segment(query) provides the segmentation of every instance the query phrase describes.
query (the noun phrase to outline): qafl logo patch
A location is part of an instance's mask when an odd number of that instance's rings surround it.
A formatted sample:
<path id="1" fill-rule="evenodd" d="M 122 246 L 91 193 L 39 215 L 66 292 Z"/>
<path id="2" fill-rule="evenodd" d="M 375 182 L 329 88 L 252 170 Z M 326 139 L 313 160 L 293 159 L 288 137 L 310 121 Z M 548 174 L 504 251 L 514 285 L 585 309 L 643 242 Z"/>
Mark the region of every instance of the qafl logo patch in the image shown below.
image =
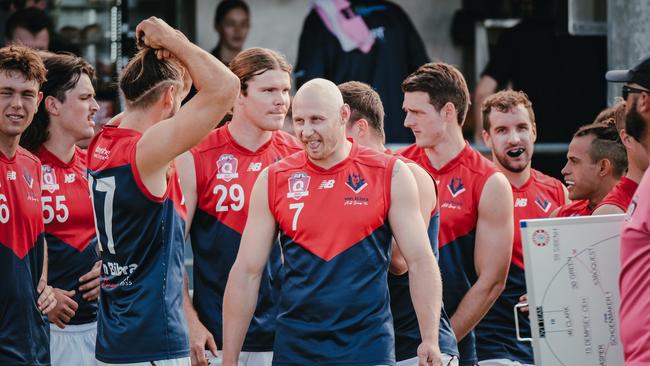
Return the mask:
<path id="1" fill-rule="evenodd" d="M 292 198 L 296 200 L 300 200 L 301 198 L 309 195 L 309 185 L 311 177 L 303 172 L 295 172 L 288 180 L 288 189 L 287 198 Z"/>
<path id="2" fill-rule="evenodd" d="M 217 166 L 217 173 L 216 178 L 221 179 L 228 182 L 239 177 L 237 172 L 238 164 L 238 159 L 231 154 L 222 154 L 216 162 Z"/>
<path id="3" fill-rule="evenodd" d="M 52 193 L 60 189 L 58 182 L 57 184 L 57 179 L 54 168 L 49 165 L 42 165 L 42 177 L 43 181 L 42 184 L 42 190 L 45 190 Z"/>

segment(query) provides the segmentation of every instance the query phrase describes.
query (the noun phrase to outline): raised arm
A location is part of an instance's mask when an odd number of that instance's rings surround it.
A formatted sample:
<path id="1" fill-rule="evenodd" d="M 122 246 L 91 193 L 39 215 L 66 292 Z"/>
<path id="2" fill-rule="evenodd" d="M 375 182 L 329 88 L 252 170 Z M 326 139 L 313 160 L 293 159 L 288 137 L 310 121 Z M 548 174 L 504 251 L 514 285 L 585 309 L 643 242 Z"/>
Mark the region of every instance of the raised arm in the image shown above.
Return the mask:
<path id="1" fill-rule="evenodd" d="M 271 252 L 277 229 L 275 220 L 268 206 L 268 170 L 264 169 L 256 181 L 251 194 L 249 213 L 237 257 L 229 275 L 224 297 L 223 334 L 223 366 L 237 366 L 238 356 L 243 344 L 245 336 L 256 306 L 261 277 Z"/>
<path id="2" fill-rule="evenodd" d="M 451 319 L 452 327 L 458 340 L 464 338 L 479 322 L 492 306 L 504 288 L 512 254 L 513 228 L 513 200 L 510 185 L 506 178 L 500 173 L 496 173 L 488 179 L 480 196 L 474 258 L 475 268 L 478 279 L 462 299 Z"/>
<path id="3" fill-rule="evenodd" d="M 138 38 L 142 38 L 145 45 L 157 50 L 158 58 L 172 57 L 178 60 L 189 74 L 198 92 L 189 102 L 182 106 L 175 115 L 156 124 L 147 130 L 137 144 L 136 163 L 143 182 L 147 185 L 149 179 L 155 180 L 164 175 L 169 164 L 172 160 L 195 145 L 213 129 L 231 107 L 239 91 L 240 81 L 232 72 L 213 56 L 192 43 L 181 33 L 175 30 L 158 18 L 151 17 L 137 25 L 136 32 Z M 178 91 L 177 100 L 184 94 Z"/>
<path id="4" fill-rule="evenodd" d="M 418 349 L 419 364 L 424 364 L 428 361 L 438 366 L 440 362 L 440 351 L 438 343 L 439 322 L 442 297 L 442 287 L 439 269 L 431 248 L 425 225 L 419 210 L 418 188 L 415 179 L 405 163 L 398 160 L 395 165 L 391 185 L 391 206 L 389 212 L 389 222 L 396 241 L 406 261 L 410 273 L 409 282 L 411 296 L 418 320 L 422 339 L 422 343 Z"/>
<path id="5" fill-rule="evenodd" d="M 430 175 L 421 167 L 414 163 L 407 163 L 408 167 L 415 179 L 417 187 L 420 206 L 420 211 L 426 227 L 428 226 L 432 212 L 436 206 L 437 202 L 437 197 L 435 185 Z M 390 266 L 390 272 L 396 275 L 402 275 L 408 271 L 408 267 L 404 258 L 401 253 L 398 246 L 393 241 L 393 247 Z M 431 243 L 437 245 L 437 243 Z"/>

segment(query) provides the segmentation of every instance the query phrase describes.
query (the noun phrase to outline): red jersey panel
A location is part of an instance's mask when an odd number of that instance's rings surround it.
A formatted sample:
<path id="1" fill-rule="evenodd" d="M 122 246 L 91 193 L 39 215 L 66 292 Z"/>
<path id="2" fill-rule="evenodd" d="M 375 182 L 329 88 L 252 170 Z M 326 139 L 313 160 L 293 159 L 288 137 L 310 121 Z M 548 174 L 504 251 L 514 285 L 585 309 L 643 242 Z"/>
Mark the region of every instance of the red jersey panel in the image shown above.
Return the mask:
<path id="1" fill-rule="evenodd" d="M 530 177 L 524 185 L 518 188 L 512 186 L 514 202 L 514 235 L 512 259 L 512 263 L 523 269 L 524 268 L 522 242 L 521 241 L 521 232 L 519 228 L 520 221 L 526 219 L 547 218 L 558 207 L 564 203 L 565 197 L 562 183 L 558 180 L 542 173 L 532 168 Z"/>
<path id="2" fill-rule="evenodd" d="M 93 212 L 88 185 L 86 163 L 86 151 L 76 146 L 74 155 L 70 163 L 65 163 L 45 148 L 41 147 L 36 153 L 42 163 L 42 174 L 43 216 L 46 232 L 56 237 L 78 251 L 82 252 L 95 236 Z"/>
<path id="3" fill-rule="evenodd" d="M 604 205 L 613 205 L 619 208 L 623 211 L 626 212 L 631 202 L 635 192 L 638 186 L 638 183 L 624 176 L 623 176 L 617 184 L 605 197 L 596 207 L 594 211 L 598 208 Z"/>
<path id="4" fill-rule="evenodd" d="M 42 365 L 49 364 L 49 326 L 37 307 L 38 294 L 36 289 L 43 270 L 44 248 L 43 232 L 44 228 L 41 210 L 41 192 L 40 161 L 34 156 L 19 146 L 14 156 L 11 160 L 0 152 L 0 279 L 0 334 L 0 365 Z"/>
<path id="5" fill-rule="evenodd" d="M 590 216 L 593 212 L 593 210 L 589 208 L 589 200 L 577 200 L 579 201 L 574 201 L 561 207 L 558 212 L 557 217 L 562 217 L 583 216 Z"/>

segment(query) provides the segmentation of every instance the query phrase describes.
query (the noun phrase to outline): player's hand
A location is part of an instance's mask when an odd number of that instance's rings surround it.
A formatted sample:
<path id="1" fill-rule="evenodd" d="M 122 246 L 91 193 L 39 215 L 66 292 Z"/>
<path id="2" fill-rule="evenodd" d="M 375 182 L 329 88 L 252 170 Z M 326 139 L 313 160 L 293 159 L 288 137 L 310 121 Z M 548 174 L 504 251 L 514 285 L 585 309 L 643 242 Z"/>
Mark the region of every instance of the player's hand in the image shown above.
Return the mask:
<path id="1" fill-rule="evenodd" d="M 528 302 L 528 298 L 526 293 L 519 298 L 519 304 L 525 303 L 527 304 Z M 527 306 L 519 308 L 519 309 L 521 312 L 528 313 L 529 311 L 529 307 Z"/>
<path id="2" fill-rule="evenodd" d="M 56 301 L 56 305 L 53 310 L 48 313 L 48 320 L 62 329 L 65 328 L 66 324 L 73 318 L 79 305 L 71 298 L 75 295 L 75 290 L 67 291 L 55 288 L 53 290 Z"/>
<path id="3" fill-rule="evenodd" d="M 102 263 L 101 260 L 96 262 L 91 270 L 79 278 L 79 282 L 83 284 L 79 288 L 83 298 L 88 301 L 94 301 L 98 298 L 100 291 L 100 279 L 101 267 Z"/>
<path id="4" fill-rule="evenodd" d="M 193 320 L 188 320 L 189 331 L 190 339 L 191 361 L 192 366 L 208 366 L 208 361 L 205 354 L 206 346 L 215 357 L 217 357 L 217 347 L 213 336 L 207 329 L 197 318 Z"/>
<path id="5" fill-rule="evenodd" d="M 172 52 L 168 51 L 178 42 L 187 41 L 187 39 L 181 32 L 174 29 L 161 19 L 156 17 L 151 17 L 140 22 L 136 28 L 136 37 L 139 47 L 147 46 L 156 50 L 156 54 L 160 60 L 172 57 Z"/>
<path id="6" fill-rule="evenodd" d="M 419 345 L 417 351 L 418 359 L 418 366 L 442 366 L 441 355 L 440 349 L 438 344 L 434 342 L 424 341 Z"/>
<path id="7" fill-rule="evenodd" d="M 44 314 L 47 314 L 54 309 L 57 304 L 57 301 L 54 295 L 53 288 L 46 283 L 42 278 L 37 285 L 37 291 L 39 295 L 37 302 L 39 310 Z"/>

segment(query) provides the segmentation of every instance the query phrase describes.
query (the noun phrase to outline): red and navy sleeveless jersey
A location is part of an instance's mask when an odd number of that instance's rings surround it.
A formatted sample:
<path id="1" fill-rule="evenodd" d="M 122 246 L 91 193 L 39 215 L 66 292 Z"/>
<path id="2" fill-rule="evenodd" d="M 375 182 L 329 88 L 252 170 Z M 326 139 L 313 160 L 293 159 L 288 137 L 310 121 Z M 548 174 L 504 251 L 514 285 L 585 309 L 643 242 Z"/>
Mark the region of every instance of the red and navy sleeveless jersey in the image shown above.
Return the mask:
<path id="1" fill-rule="evenodd" d="M 422 341 L 415 309 L 413 305 L 410 292 L 408 271 L 402 275 L 395 275 L 389 272 L 388 280 L 395 335 L 395 347 L 396 361 L 401 361 L 417 357 L 417 349 Z M 441 352 L 450 355 L 459 356 L 457 342 L 450 321 L 443 304 L 441 311 L 439 327 L 439 345 Z M 438 241 L 440 218 L 439 208 L 437 204 L 431 213 L 428 229 L 428 234 L 430 245 L 437 260 L 439 258 Z M 395 155 L 400 159 L 408 164 L 414 162 L 399 155 Z M 393 155 L 391 151 L 387 150 L 386 154 Z"/>
<path id="2" fill-rule="evenodd" d="M 37 286 L 43 270 L 44 250 L 44 228 L 41 210 L 40 174 L 41 166 L 37 158 L 19 146 L 14 156 L 11 160 L 0 152 L 0 271 L 2 280 L 0 286 L 0 365 L 50 365 L 49 344 L 49 326 L 47 320 L 38 309 L 37 301 L 38 297 Z"/>
<path id="3" fill-rule="evenodd" d="M 73 298 L 79 306 L 69 324 L 83 324 L 96 321 L 97 309 L 97 301 L 86 301 L 78 289 L 81 284 L 78 279 L 89 271 L 99 259 L 96 246 L 96 238 L 93 212 L 89 192 L 86 163 L 86 152 L 76 146 L 72 160 L 66 164 L 43 146 L 36 153 L 42 164 L 42 190 L 43 218 L 45 225 L 45 236 L 48 246 L 48 283 L 56 288 L 76 291 Z"/>
<path id="4" fill-rule="evenodd" d="M 196 147 L 191 150 L 194 160 L 196 175 L 197 205 L 190 230 L 194 261 L 194 283 L 193 304 L 201 321 L 213 335 L 218 347 L 222 349 L 223 307 L 223 298 L 229 273 L 238 253 L 242 233 L 247 219 L 250 195 L 253 186 L 260 172 L 272 163 L 303 149 L 294 137 L 282 131 L 273 132 L 271 139 L 256 151 L 251 151 L 238 144 L 229 132 L 227 125 L 214 131 Z M 242 350 L 250 352 L 272 351 L 275 329 L 275 319 L 277 315 L 278 277 L 281 266 L 281 252 L 276 244 L 261 280 L 257 307 L 246 336 Z"/>
<path id="5" fill-rule="evenodd" d="M 274 365 L 365 365 L 394 364 L 394 336 L 387 282 L 388 267 L 390 260 L 392 235 L 388 221 L 392 172 L 396 158 L 353 144 L 349 156 L 343 161 L 329 169 L 324 169 L 311 162 L 305 152 L 299 152 L 269 166 L 269 208 L 278 224 L 284 259 L 274 349 Z"/>
<path id="6" fill-rule="evenodd" d="M 623 176 L 617 184 L 605 197 L 596 207 L 595 210 L 604 205 L 613 205 L 617 207 L 626 212 L 638 187 L 638 183 L 624 176 Z"/>
<path id="7" fill-rule="evenodd" d="M 172 165 L 168 173 L 167 191 L 162 198 L 156 197 L 147 190 L 141 179 L 136 166 L 136 146 L 142 134 L 138 131 L 107 126 L 92 140 L 88 150 L 88 176 L 94 208 L 102 267 L 96 350 L 96 359 L 108 363 L 124 363 L 181 358 L 189 356 L 189 341 L 186 321 L 183 309 L 183 261 L 185 217 L 187 213 L 183 202 L 178 177 Z"/>
<path id="8" fill-rule="evenodd" d="M 563 206 L 559 209 L 556 217 L 562 217 L 585 216 L 590 216 L 593 212 L 593 210 L 589 208 L 589 200 L 577 200 Z"/>
<path id="9" fill-rule="evenodd" d="M 440 253 L 439 261 L 443 285 L 443 297 L 447 313 L 452 316 L 461 300 L 477 279 L 474 263 L 475 236 L 478 217 L 478 207 L 485 182 L 498 170 L 495 166 L 467 144 L 458 156 L 439 169 L 433 167 L 424 149 L 414 144 L 401 151 L 402 155 L 416 162 L 431 174 L 439 187 L 440 223 L 439 243 Z M 474 365 L 477 361 L 474 331 L 470 331 L 458 344 L 461 365 Z"/>
<path id="10" fill-rule="evenodd" d="M 519 226 L 520 221 L 525 219 L 546 218 L 558 207 L 564 203 L 565 197 L 562 183 L 558 180 L 533 169 L 528 181 L 520 187 L 512 186 L 514 206 L 514 219 L 515 225 L 512 258 L 504 290 L 491 308 L 475 329 L 477 340 L 477 354 L 479 360 L 500 359 L 506 359 L 526 364 L 534 364 L 532 344 L 517 340 L 513 307 L 518 303 L 521 296 L 527 293 L 525 280 L 523 256 L 523 251 Z M 529 318 L 527 314 L 520 314 L 518 319 L 520 328 L 525 336 L 529 336 L 530 330 Z"/>

